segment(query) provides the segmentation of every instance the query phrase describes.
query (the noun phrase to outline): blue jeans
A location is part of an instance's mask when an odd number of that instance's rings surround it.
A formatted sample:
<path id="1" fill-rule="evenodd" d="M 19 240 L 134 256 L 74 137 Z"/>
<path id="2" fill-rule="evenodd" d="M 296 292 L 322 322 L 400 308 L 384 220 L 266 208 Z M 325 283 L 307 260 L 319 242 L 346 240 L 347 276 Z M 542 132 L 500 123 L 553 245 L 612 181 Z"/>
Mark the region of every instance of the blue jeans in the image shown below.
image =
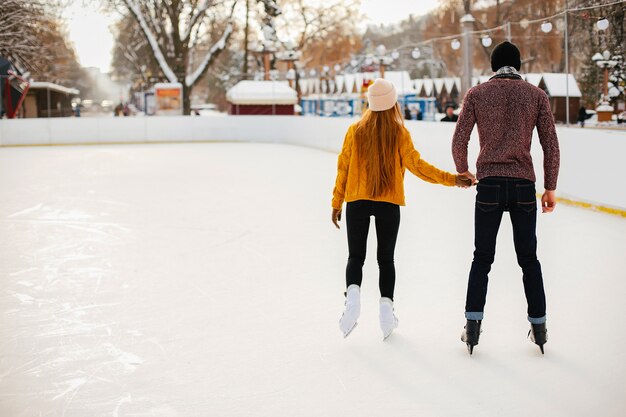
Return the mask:
<path id="1" fill-rule="evenodd" d="M 496 239 L 504 210 L 509 212 L 513 229 L 513 237 L 518 263 L 523 272 L 523 283 L 528 306 L 528 320 L 532 323 L 545 323 L 546 305 L 541 267 L 536 254 L 537 243 L 536 232 L 537 206 L 535 183 L 525 179 L 498 177 L 488 177 L 481 180 L 477 186 L 477 192 L 475 210 L 475 249 L 469 277 L 465 310 L 466 319 L 482 321 L 488 285 L 488 276 L 495 257 Z"/>

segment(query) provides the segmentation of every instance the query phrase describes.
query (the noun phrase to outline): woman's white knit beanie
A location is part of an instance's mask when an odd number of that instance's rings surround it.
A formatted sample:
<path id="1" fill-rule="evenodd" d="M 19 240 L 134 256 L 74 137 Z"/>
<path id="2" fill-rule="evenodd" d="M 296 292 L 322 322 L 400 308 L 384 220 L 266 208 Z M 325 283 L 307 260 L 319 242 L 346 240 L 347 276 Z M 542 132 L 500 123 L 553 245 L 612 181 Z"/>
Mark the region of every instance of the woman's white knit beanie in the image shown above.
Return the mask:
<path id="1" fill-rule="evenodd" d="M 367 94 L 369 109 L 373 111 L 383 111 L 392 108 L 396 103 L 398 98 L 396 89 L 392 83 L 384 79 L 378 78 L 368 88 Z"/>

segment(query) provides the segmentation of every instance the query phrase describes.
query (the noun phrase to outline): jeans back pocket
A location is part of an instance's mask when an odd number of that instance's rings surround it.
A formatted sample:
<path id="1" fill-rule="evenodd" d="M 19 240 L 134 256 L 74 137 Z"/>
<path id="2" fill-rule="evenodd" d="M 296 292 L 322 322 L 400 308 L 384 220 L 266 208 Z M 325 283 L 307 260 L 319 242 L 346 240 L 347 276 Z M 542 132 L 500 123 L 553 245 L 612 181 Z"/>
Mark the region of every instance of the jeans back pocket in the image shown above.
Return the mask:
<path id="1" fill-rule="evenodd" d="M 500 185 L 494 184 L 485 184 L 477 183 L 476 207 L 482 211 L 487 212 L 494 211 L 498 208 L 499 204 L 500 189 Z"/>
<path id="2" fill-rule="evenodd" d="M 528 184 L 516 184 L 516 206 L 525 212 L 530 213 L 537 210 L 537 203 L 536 192 L 534 183 Z"/>

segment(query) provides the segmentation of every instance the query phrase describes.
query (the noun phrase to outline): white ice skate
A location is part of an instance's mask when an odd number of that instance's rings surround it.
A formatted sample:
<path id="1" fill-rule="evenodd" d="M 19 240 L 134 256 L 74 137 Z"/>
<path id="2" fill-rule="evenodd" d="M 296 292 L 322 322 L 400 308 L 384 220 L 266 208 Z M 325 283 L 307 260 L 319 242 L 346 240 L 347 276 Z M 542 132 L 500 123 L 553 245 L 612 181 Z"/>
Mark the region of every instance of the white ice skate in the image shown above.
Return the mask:
<path id="1" fill-rule="evenodd" d="M 385 296 L 380 299 L 380 326 L 383 333 L 383 340 L 387 339 L 398 325 L 398 320 L 394 313 L 393 301 Z"/>
<path id="2" fill-rule="evenodd" d="M 360 287 L 355 284 L 351 284 L 347 289 L 346 293 L 345 310 L 339 322 L 339 326 L 345 338 L 350 334 L 357 324 L 357 321 L 360 315 Z"/>

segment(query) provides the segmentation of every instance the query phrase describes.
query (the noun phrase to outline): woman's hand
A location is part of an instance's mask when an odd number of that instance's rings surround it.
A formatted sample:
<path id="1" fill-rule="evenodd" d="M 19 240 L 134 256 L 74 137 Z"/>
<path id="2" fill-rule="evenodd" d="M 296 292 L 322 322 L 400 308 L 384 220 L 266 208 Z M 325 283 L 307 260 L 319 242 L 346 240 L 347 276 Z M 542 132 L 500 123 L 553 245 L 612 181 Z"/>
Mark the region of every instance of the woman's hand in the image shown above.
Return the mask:
<path id="1" fill-rule="evenodd" d="M 459 175 L 457 175 L 455 180 L 455 184 L 457 187 L 464 188 L 469 188 L 472 184 L 471 180 L 469 178 Z"/>
<path id="2" fill-rule="evenodd" d="M 470 181 L 470 183 L 468 186 L 476 185 L 478 181 L 477 180 L 474 174 L 472 173 L 468 170 L 468 171 L 461 173 L 457 174 L 457 186 L 459 186 L 458 182 L 459 178 L 458 177 L 461 177 Z M 468 187 L 463 187 L 466 188 Z"/>
<path id="3" fill-rule="evenodd" d="M 337 229 L 340 229 L 340 227 L 338 223 L 341 219 L 341 212 L 343 212 L 339 209 L 334 209 L 333 207 L 332 212 L 332 221 L 334 225 L 335 225 Z"/>

